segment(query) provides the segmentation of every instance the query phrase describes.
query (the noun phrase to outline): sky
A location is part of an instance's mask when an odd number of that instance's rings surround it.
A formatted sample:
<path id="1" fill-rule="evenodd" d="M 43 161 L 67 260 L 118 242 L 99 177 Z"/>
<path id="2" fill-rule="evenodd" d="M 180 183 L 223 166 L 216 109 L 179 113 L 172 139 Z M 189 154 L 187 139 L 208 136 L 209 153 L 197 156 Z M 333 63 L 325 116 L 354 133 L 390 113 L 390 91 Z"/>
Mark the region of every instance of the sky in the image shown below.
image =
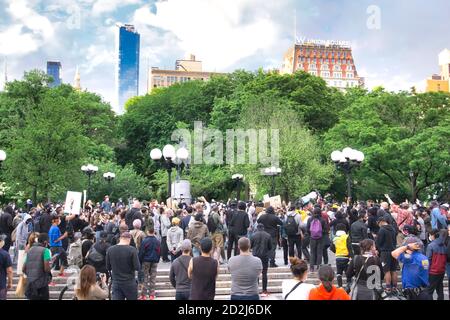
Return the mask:
<path id="1" fill-rule="evenodd" d="M 293 45 L 295 36 L 316 39 L 351 41 L 357 72 L 366 78 L 366 85 L 369 89 L 381 85 L 391 91 L 406 90 L 413 86 L 423 91 L 425 84 L 425 79 L 434 73 L 438 73 L 438 55 L 444 48 L 450 48 L 450 1 L 446 0 L 275 0 L 87 0 L 0 0 L 0 78 L 3 82 L 3 61 L 7 59 L 8 71 L 8 80 L 21 79 L 25 71 L 36 69 L 46 70 L 46 61 L 61 61 L 63 82 L 73 83 L 76 67 L 79 66 L 82 88 L 102 95 L 105 101 L 115 104 L 115 35 L 116 23 L 134 24 L 141 37 L 140 82 L 139 94 L 146 94 L 149 66 L 173 69 L 177 60 L 192 52 L 202 63 L 205 71 L 229 72 L 238 69 L 253 71 L 259 68 L 270 69 L 281 67 L 283 54 Z"/>

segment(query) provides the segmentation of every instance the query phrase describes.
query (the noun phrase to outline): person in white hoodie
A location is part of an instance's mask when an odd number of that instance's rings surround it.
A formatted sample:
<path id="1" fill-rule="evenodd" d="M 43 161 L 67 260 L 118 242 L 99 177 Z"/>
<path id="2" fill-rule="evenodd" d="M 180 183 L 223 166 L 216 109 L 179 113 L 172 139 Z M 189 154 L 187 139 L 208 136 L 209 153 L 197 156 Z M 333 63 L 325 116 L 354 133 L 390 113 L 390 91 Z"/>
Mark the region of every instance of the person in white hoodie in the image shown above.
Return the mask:
<path id="1" fill-rule="evenodd" d="M 18 269 L 18 274 L 21 274 L 22 266 L 24 261 L 25 249 L 30 234 L 33 230 L 33 226 L 32 219 L 31 215 L 25 214 L 23 220 L 18 225 L 16 231 L 16 235 L 15 248 L 17 256 L 17 262 L 18 266 L 17 271 Z"/>
<path id="2" fill-rule="evenodd" d="M 172 262 L 181 255 L 181 246 L 183 242 L 183 230 L 179 227 L 180 223 L 181 222 L 179 218 L 176 217 L 172 219 L 172 226 L 167 232 L 167 246 L 169 250 L 171 258 L 171 262 Z"/>
<path id="3" fill-rule="evenodd" d="M 167 233 L 170 227 L 171 227 L 171 223 L 169 217 L 173 215 L 173 211 L 171 209 L 167 209 L 161 214 L 160 218 L 161 230 L 161 256 L 163 260 L 163 262 L 170 262 L 169 257 L 168 259 L 169 248 L 167 245 Z"/>

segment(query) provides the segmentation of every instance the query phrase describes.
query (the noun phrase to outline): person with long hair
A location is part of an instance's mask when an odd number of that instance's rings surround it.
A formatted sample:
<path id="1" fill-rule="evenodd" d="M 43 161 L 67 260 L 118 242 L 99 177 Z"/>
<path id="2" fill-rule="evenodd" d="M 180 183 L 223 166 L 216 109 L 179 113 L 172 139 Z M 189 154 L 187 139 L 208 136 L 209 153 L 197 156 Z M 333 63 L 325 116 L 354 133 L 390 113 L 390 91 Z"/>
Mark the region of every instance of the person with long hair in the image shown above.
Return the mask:
<path id="1" fill-rule="evenodd" d="M 355 285 L 353 291 L 350 293 L 352 300 L 376 300 L 377 296 L 374 289 L 369 289 L 367 282 L 370 276 L 376 275 L 374 280 L 376 281 L 375 288 L 381 289 L 384 276 L 383 268 L 381 260 L 377 254 L 375 243 L 372 239 L 366 239 L 360 242 L 360 255 L 355 256 L 349 263 L 346 273 L 348 284 L 354 277 Z"/>
<path id="2" fill-rule="evenodd" d="M 307 222 L 306 231 L 310 239 L 310 271 L 314 273 L 315 267 L 319 268 L 322 263 L 323 249 L 323 245 L 324 237 L 327 233 L 327 229 L 326 224 L 322 216 L 320 207 L 315 207 L 312 215 Z"/>
<path id="3" fill-rule="evenodd" d="M 333 282 L 335 274 L 331 266 L 324 265 L 319 268 L 318 274 L 321 284 L 317 287 L 311 290 L 309 296 L 309 300 L 350 300 L 350 297 L 343 288 L 338 288 L 333 285 Z"/>
<path id="4" fill-rule="evenodd" d="M 76 299 L 81 300 L 103 300 L 107 299 L 108 295 L 108 291 L 106 283 L 106 275 L 102 274 L 100 276 L 100 281 L 97 281 L 96 271 L 94 267 L 89 265 L 85 265 L 81 270 L 79 277 L 79 281 L 77 287 L 75 290 Z"/>
<path id="5" fill-rule="evenodd" d="M 308 266 L 306 262 L 302 260 L 297 257 L 290 257 L 290 268 L 294 279 L 286 280 L 282 281 L 282 296 L 284 300 L 308 300 L 310 291 L 316 287 L 312 284 L 305 283 L 307 279 L 308 271 Z"/>

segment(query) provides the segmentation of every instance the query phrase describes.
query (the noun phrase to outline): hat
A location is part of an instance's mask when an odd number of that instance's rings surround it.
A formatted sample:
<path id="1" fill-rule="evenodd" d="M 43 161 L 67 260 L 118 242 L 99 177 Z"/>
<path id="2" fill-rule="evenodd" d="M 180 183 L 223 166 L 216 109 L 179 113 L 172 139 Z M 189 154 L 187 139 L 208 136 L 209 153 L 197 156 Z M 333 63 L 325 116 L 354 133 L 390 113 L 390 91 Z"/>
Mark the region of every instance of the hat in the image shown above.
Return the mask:
<path id="1" fill-rule="evenodd" d="M 441 208 L 444 208 L 445 210 L 449 210 L 450 206 L 448 203 L 445 203 L 441 205 Z"/>
<path id="2" fill-rule="evenodd" d="M 185 241 L 184 239 L 181 245 L 181 251 L 187 251 L 192 249 L 192 244 L 190 240 L 189 239 L 185 239 Z"/>
<path id="3" fill-rule="evenodd" d="M 422 246 L 423 243 L 422 242 L 420 239 L 414 236 L 410 236 L 406 238 L 405 239 L 402 245 L 405 246 L 410 245 L 408 244 L 418 243 Z"/>
<path id="4" fill-rule="evenodd" d="M 125 232 L 124 232 L 120 234 L 120 238 L 122 238 L 131 239 L 132 237 L 131 233 L 127 231 Z"/>

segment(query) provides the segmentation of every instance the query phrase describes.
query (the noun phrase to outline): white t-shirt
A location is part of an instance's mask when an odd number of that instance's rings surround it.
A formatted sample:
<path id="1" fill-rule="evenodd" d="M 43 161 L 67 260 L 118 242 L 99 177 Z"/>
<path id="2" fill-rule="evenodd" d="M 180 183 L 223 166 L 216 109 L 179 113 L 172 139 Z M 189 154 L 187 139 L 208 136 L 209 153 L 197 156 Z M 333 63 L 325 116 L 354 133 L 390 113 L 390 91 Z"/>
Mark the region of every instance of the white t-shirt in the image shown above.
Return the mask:
<path id="1" fill-rule="evenodd" d="M 311 290 L 312 289 L 316 287 L 312 284 L 304 283 L 302 283 L 291 293 L 289 295 L 287 299 L 288 300 L 309 300 L 309 294 Z M 298 282 L 297 280 L 292 279 L 290 280 L 284 280 L 282 283 L 282 297 L 284 300 L 284 298 L 292 289 Z"/>

